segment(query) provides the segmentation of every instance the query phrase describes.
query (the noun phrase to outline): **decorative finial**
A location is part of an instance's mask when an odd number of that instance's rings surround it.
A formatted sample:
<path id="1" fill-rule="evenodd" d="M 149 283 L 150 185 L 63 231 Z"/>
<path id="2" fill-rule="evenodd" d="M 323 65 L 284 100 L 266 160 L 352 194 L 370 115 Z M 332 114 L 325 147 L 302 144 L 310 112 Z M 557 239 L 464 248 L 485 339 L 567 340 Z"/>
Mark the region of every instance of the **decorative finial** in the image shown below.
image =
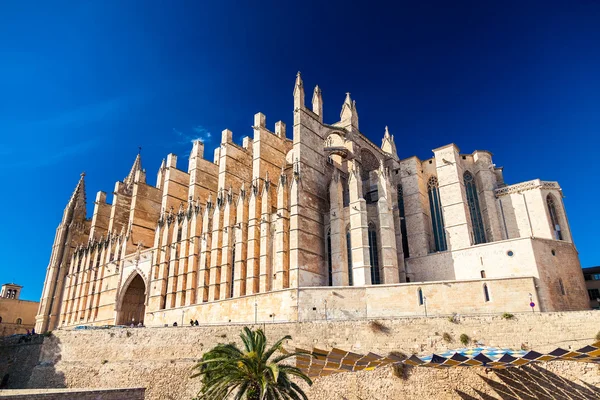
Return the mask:
<path id="1" fill-rule="evenodd" d="M 83 172 L 81 172 L 80 176 L 83 177 L 85 177 L 86 174 L 84 170 Z"/>
<path id="2" fill-rule="evenodd" d="M 141 153 L 142 147 L 140 146 L 138 146 L 138 155 L 142 154 Z"/>

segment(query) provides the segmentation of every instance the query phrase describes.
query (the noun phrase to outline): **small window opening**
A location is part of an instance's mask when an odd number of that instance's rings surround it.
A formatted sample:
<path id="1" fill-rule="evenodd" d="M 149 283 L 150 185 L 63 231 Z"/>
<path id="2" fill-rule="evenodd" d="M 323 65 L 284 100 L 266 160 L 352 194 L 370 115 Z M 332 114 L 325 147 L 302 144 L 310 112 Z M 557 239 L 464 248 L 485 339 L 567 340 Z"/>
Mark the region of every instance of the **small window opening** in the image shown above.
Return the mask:
<path id="1" fill-rule="evenodd" d="M 488 289 L 487 284 L 484 284 L 483 287 L 484 292 L 484 296 L 485 302 L 489 302 L 490 300 L 489 290 Z"/>

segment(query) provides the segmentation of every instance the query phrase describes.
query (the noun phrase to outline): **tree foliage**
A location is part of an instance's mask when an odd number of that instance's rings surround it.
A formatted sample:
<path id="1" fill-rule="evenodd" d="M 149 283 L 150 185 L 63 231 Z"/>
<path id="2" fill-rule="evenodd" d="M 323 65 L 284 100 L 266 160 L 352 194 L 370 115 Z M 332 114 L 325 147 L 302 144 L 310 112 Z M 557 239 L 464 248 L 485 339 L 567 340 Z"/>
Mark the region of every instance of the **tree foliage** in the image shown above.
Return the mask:
<path id="1" fill-rule="evenodd" d="M 283 337 L 268 349 L 264 332 L 260 328 L 254 331 L 245 327 L 240 336 L 243 343 L 243 349 L 239 349 L 235 344 L 220 344 L 204 354 L 201 361 L 193 368 L 197 371 L 191 378 L 201 377 L 203 386 L 197 398 L 199 400 L 219 400 L 229 398 L 237 400 L 307 400 L 307 396 L 303 391 L 290 377 L 295 376 L 312 386 L 312 380 L 299 369 L 283 361 L 304 353 L 296 352 L 285 352 L 282 347 L 283 341 L 291 339 L 290 335 Z"/>

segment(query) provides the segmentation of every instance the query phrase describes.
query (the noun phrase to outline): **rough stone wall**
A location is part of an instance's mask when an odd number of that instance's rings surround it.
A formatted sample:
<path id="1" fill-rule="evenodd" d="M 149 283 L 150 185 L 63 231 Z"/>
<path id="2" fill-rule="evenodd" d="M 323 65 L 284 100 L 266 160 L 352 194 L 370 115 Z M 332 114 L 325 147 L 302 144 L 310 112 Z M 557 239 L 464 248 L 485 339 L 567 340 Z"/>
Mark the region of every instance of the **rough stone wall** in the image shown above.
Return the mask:
<path id="1" fill-rule="evenodd" d="M 105 400 L 144 400 L 145 396 L 145 389 L 141 388 L 131 388 L 127 389 L 91 389 L 87 390 L 71 389 L 56 389 L 10 390 L 0 390 L 0 399 L 17 400 L 96 400 L 100 399 Z"/>
<path id="2" fill-rule="evenodd" d="M 38 353 L 40 362 L 24 376 L 30 376 L 27 384 L 9 381 L 10 388 L 79 387 L 93 388 L 114 387 L 147 387 L 147 399 L 190 399 L 199 389 L 199 381 L 190 379 L 191 369 L 204 352 L 218 343 L 233 342 L 240 344 L 239 335 L 242 325 L 97 330 L 93 331 L 57 331 L 40 346 L 0 345 L 0 373 L 16 374 L 14 368 L 31 362 L 5 364 L 4 360 L 9 356 L 13 360 L 25 351 L 30 359 Z M 534 349 L 543 353 L 557 348 L 576 349 L 592 342 L 599 328 L 597 311 L 562 313 L 520 313 L 510 321 L 497 316 L 461 317 L 454 323 L 445 318 L 421 318 L 389 319 L 334 322 L 327 321 L 257 325 L 264 329 L 270 342 L 288 333 L 293 339 L 284 346 L 289 347 L 329 349 L 335 347 L 360 353 L 373 352 L 384 356 L 393 350 L 407 354 L 436 352 L 463 347 L 457 339 L 463 332 L 474 342 L 491 346 Z M 460 399 L 523 398 L 523 392 L 531 398 L 545 398 L 537 393 L 570 393 L 571 398 L 591 398 L 599 394 L 600 378 L 598 366 L 573 362 L 551 362 L 532 367 L 498 372 L 464 368 L 437 370 L 424 368 L 406 368 L 403 378 L 395 377 L 390 367 L 368 372 L 338 374 L 317 380 L 307 393 L 310 399 Z M 442 337 L 445 332 L 453 339 L 449 344 Z M 514 391 L 519 395 L 505 397 Z"/>

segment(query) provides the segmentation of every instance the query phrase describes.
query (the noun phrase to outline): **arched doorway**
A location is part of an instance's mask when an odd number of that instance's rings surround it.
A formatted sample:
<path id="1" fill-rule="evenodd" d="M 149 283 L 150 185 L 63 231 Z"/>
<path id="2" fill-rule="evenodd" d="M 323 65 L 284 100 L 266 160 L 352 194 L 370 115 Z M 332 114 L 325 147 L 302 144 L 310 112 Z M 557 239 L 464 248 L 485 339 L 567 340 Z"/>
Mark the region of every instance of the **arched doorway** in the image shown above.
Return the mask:
<path id="1" fill-rule="evenodd" d="M 146 289 L 144 281 L 140 275 L 136 274 L 127 287 L 123 296 L 117 323 L 119 325 L 129 325 L 133 323 L 136 325 L 144 322 L 145 308 L 145 295 Z"/>

